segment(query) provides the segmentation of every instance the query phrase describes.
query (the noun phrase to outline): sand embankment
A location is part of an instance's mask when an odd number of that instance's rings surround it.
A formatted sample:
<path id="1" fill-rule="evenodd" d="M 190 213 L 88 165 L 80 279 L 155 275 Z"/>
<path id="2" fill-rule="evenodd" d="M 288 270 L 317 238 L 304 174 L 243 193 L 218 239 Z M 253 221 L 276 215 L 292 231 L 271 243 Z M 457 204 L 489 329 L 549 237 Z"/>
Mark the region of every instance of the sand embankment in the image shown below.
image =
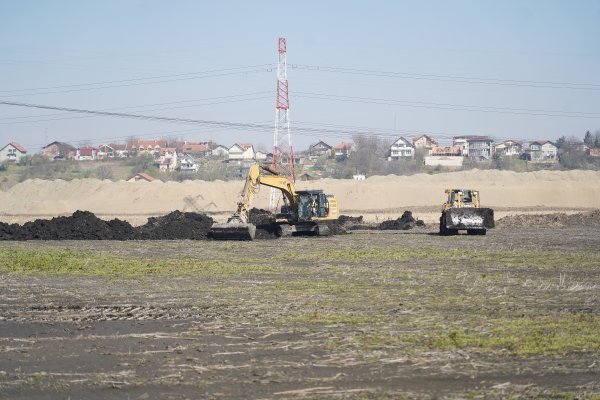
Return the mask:
<path id="1" fill-rule="evenodd" d="M 362 214 L 369 220 L 375 221 L 398 216 L 404 209 L 410 209 L 427 222 L 432 222 L 437 219 L 439 207 L 444 200 L 444 189 L 454 187 L 480 189 L 483 205 L 496 209 L 496 216 L 533 212 L 576 211 L 600 208 L 600 171 L 545 171 L 521 173 L 490 170 L 472 170 L 432 175 L 420 174 L 409 176 L 375 176 L 362 181 L 325 179 L 309 182 L 298 182 L 298 188 L 318 188 L 335 195 L 339 200 L 342 213 L 355 215 Z M 123 218 L 134 224 L 143 224 L 148 216 L 163 215 L 175 210 L 206 212 L 218 219 L 223 219 L 234 210 L 243 185 L 242 181 L 222 182 L 187 181 L 183 182 L 114 182 L 89 179 L 66 181 L 59 180 L 47 181 L 34 179 L 21 183 L 0 194 L 0 220 L 6 222 L 22 222 L 36 218 L 70 214 L 77 210 L 88 210 L 103 218 Z M 269 189 L 264 187 L 255 199 L 254 206 L 264 208 L 268 205 Z"/>

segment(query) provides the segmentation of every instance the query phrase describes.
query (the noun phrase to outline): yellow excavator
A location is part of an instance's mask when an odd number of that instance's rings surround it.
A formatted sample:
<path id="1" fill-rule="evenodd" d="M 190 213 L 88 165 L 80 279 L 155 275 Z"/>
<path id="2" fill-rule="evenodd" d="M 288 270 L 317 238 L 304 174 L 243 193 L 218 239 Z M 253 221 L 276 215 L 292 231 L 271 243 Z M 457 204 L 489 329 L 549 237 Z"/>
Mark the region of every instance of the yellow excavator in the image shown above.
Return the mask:
<path id="1" fill-rule="evenodd" d="M 249 170 L 236 212 L 229 218 L 227 222 L 214 224 L 211 228 L 211 236 L 218 240 L 253 240 L 256 232 L 256 226 L 249 222 L 249 215 L 253 199 L 263 185 L 281 190 L 285 204 L 281 208 L 281 212 L 275 215 L 276 231 L 277 236 L 286 236 L 306 234 L 310 235 L 325 236 L 329 235 L 329 228 L 325 221 L 338 219 L 339 213 L 338 201 L 331 195 L 327 195 L 321 190 L 313 190 L 297 191 L 294 184 L 288 176 L 280 174 L 268 167 L 257 163 L 252 166 Z"/>
<path id="2" fill-rule="evenodd" d="M 468 189 L 446 189 L 447 200 L 442 207 L 442 213 L 440 219 L 440 225 L 439 234 L 445 236 L 458 234 L 460 230 L 466 230 L 468 235 L 486 235 L 487 229 L 495 227 L 493 208 L 481 208 L 480 201 L 479 191 Z"/>

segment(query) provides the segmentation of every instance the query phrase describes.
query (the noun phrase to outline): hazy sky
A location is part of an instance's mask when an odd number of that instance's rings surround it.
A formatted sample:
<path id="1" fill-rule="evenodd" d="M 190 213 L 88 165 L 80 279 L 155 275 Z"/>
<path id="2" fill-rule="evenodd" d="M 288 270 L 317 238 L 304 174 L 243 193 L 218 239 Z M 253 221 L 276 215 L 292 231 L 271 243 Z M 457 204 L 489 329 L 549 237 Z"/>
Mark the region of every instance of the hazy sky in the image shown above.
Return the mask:
<path id="1" fill-rule="evenodd" d="M 300 2 L 240 1 L 0 1 L 0 101 L 212 121 L 269 125 L 265 128 L 249 127 L 226 128 L 197 123 L 181 123 L 85 115 L 0 104 L 0 146 L 14 140 L 34 151 L 56 139 L 74 144 L 124 141 L 127 137 L 150 138 L 175 137 L 192 141 L 211 139 L 228 146 L 237 141 L 251 142 L 268 149 L 272 144 L 278 37 L 287 37 L 292 131 L 294 148 L 301 150 L 322 138 L 331 144 L 350 139 L 355 132 L 393 137 L 428 133 L 444 142 L 453 136 L 468 134 L 489 135 L 498 139 L 555 139 L 563 135 L 583 136 L 585 130 L 600 130 L 600 1 L 304 1 Z"/>

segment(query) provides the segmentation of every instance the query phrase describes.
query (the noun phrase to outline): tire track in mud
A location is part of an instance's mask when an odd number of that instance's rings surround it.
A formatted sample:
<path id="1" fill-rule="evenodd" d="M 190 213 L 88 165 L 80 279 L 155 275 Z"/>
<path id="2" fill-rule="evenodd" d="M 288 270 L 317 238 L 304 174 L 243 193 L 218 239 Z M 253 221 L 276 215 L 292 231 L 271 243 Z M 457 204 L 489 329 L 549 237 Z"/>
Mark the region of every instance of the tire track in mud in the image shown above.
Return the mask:
<path id="1" fill-rule="evenodd" d="M 90 306 L 70 305 L 35 305 L 3 312 L 0 316 L 0 321 L 27 322 L 82 322 L 105 321 L 138 321 L 161 320 L 181 320 L 211 316 L 206 314 L 209 307 L 183 306 L 176 308 L 168 308 L 150 305 L 124 305 L 96 305 Z"/>

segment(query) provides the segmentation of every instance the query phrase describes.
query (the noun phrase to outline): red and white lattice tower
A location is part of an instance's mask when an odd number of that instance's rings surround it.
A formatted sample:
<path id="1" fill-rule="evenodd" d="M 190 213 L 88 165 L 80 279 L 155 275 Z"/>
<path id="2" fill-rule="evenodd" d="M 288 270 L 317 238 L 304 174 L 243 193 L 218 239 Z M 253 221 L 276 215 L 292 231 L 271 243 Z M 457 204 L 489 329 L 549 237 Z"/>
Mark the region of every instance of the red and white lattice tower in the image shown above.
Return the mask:
<path id="1" fill-rule="evenodd" d="M 294 160 L 292 148 L 289 114 L 289 103 L 286 52 L 286 38 L 279 38 L 278 49 L 277 83 L 276 94 L 276 107 L 275 126 L 273 140 L 273 155 L 271 168 L 280 174 L 288 176 L 293 181 L 295 181 L 294 170 Z M 272 189 L 270 199 L 270 207 L 272 211 L 275 211 L 282 196 L 281 191 L 277 189 Z"/>

